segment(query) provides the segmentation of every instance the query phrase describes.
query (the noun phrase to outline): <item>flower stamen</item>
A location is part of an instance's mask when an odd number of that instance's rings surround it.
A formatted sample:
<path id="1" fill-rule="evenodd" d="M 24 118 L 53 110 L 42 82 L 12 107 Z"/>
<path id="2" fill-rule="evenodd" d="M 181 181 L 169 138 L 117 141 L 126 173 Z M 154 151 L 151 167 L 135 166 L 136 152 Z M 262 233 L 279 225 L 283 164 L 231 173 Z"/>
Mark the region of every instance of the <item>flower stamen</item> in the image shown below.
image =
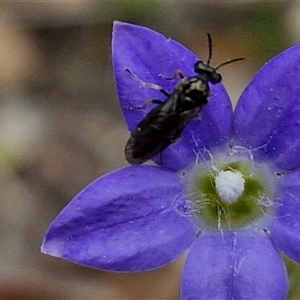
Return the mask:
<path id="1" fill-rule="evenodd" d="M 244 189 L 245 180 L 240 172 L 236 172 L 228 170 L 226 171 L 221 170 L 217 175 L 215 179 L 215 184 L 217 192 L 220 198 L 224 201 L 230 204 L 236 202 L 241 195 L 243 193 Z"/>

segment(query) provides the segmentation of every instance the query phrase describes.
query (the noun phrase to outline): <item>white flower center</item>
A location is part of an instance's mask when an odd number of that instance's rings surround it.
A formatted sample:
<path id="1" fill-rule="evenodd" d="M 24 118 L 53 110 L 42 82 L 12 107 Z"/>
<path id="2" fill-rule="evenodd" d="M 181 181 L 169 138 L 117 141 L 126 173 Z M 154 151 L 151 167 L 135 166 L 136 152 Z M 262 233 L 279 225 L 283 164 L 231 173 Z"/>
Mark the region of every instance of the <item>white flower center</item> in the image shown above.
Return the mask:
<path id="1" fill-rule="evenodd" d="M 219 196 L 222 200 L 227 202 L 229 203 L 233 203 L 240 197 L 244 190 L 244 188 L 245 180 L 240 172 L 226 171 L 220 171 L 216 177 L 215 180 L 216 189 Z"/>

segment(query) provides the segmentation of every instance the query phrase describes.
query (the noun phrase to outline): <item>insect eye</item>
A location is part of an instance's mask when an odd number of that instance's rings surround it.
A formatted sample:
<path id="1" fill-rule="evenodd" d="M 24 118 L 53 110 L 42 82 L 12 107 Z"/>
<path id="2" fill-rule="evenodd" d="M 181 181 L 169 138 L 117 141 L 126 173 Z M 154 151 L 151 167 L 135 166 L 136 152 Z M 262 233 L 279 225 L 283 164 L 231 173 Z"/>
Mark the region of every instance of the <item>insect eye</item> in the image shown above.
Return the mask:
<path id="1" fill-rule="evenodd" d="M 199 73 L 203 70 L 204 66 L 203 62 L 201 61 L 199 61 L 195 63 L 194 67 L 194 71 L 195 73 Z"/>
<path id="2" fill-rule="evenodd" d="M 212 84 L 216 84 L 221 82 L 222 80 L 222 78 L 220 74 L 218 73 L 212 73 L 212 75 L 210 79 L 210 81 Z"/>

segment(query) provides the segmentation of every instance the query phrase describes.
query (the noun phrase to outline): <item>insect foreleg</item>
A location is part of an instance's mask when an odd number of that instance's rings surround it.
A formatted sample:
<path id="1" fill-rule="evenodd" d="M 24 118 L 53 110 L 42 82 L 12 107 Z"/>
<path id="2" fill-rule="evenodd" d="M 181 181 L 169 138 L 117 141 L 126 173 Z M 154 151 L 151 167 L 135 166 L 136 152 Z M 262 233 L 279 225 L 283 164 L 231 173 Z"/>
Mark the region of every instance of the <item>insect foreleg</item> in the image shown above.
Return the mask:
<path id="1" fill-rule="evenodd" d="M 162 74 L 159 74 L 159 78 L 161 78 L 167 80 L 172 80 L 180 78 L 181 79 L 185 77 L 182 71 L 180 70 L 176 70 L 178 71 L 175 71 L 173 75 L 171 76 L 173 77 L 166 77 Z"/>

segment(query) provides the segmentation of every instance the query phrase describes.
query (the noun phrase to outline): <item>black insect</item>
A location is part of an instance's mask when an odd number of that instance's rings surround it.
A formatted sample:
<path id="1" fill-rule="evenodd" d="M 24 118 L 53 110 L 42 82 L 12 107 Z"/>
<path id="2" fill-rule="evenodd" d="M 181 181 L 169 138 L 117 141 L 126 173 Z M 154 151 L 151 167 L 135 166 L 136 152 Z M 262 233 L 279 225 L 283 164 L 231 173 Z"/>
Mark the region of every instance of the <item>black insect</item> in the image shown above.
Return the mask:
<path id="1" fill-rule="evenodd" d="M 209 57 L 207 63 L 201 61 L 197 61 L 194 66 L 194 71 L 197 75 L 190 77 L 184 77 L 181 71 L 175 72 L 172 78 L 165 78 L 170 79 L 181 78 L 173 92 L 170 94 L 160 86 L 153 84 L 143 82 L 134 75 L 127 69 L 128 72 L 145 87 L 156 89 L 166 96 L 165 101 L 155 99 L 146 101 L 143 106 L 135 109 L 145 109 L 151 102 L 158 105 L 147 113 L 141 122 L 139 122 L 136 128 L 132 133 L 126 144 L 124 152 L 126 160 L 133 165 L 137 165 L 146 161 L 155 155 L 160 153 L 170 145 L 180 139 L 181 133 L 191 120 L 198 117 L 198 114 L 208 102 L 208 100 L 211 94 L 209 83 L 216 84 L 221 83 L 222 77 L 217 71 L 220 67 L 233 62 L 242 60 L 245 58 L 236 58 L 225 62 L 214 68 L 210 64 L 212 53 L 212 47 L 211 34 L 208 34 Z"/>

